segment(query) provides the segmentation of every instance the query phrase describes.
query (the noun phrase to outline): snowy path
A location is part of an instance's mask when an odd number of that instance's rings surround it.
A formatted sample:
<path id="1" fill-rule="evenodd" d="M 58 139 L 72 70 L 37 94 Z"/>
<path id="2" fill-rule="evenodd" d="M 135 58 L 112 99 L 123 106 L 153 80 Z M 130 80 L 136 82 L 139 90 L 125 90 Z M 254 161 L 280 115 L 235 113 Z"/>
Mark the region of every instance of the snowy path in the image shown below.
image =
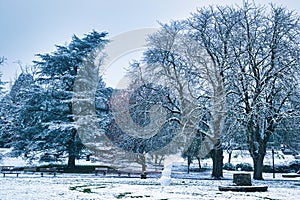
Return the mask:
<path id="1" fill-rule="evenodd" d="M 172 179 L 172 183 L 170 186 L 160 187 L 158 178 L 151 178 L 144 180 L 137 178 L 110 178 L 96 177 L 92 175 L 64 174 L 57 177 L 47 176 L 49 177 L 41 177 L 38 175 L 28 175 L 22 174 L 18 179 L 14 176 L 4 177 L 0 177 L 1 184 L 0 197 L 1 200 L 19 200 L 24 199 L 28 200 L 55 199 L 98 199 L 102 200 L 119 199 L 139 199 L 160 200 L 165 199 L 172 200 L 183 199 L 181 200 L 196 199 L 223 199 L 238 200 L 245 199 L 249 200 L 264 199 L 278 199 L 282 200 L 289 199 L 299 199 L 300 195 L 300 179 L 281 179 L 281 175 L 277 174 L 278 178 L 274 181 L 269 174 L 265 175 L 267 181 L 253 181 L 253 185 L 268 185 L 270 189 L 266 192 L 247 193 L 241 192 L 221 192 L 217 189 L 219 185 L 228 185 L 232 183 L 232 180 L 228 179 L 232 176 L 231 172 L 225 172 L 226 180 L 207 180 L 185 179 Z"/>

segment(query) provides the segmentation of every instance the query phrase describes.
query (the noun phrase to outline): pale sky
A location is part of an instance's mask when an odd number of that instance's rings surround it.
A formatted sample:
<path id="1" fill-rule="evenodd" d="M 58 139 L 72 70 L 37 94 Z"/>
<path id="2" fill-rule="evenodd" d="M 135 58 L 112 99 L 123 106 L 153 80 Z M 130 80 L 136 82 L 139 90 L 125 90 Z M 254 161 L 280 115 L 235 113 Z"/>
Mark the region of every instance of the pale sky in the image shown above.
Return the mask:
<path id="1" fill-rule="evenodd" d="M 21 61 L 22 65 L 32 65 L 31 61 L 36 59 L 35 54 L 40 53 L 49 53 L 55 50 L 54 44 L 62 45 L 66 44 L 70 41 L 73 34 L 81 37 L 94 29 L 99 32 L 106 31 L 109 33 L 109 38 L 125 32 L 137 29 L 158 27 L 157 21 L 166 23 L 173 19 L 184 19 L 190 16 L 190 13 L 195 12 L 197 8 L 213 4 L 222 5 L 241 4 L 244 0 L 144 0 L 0 0 L 0 56 L 6 57 L 7 61 L 0 69 L 3 74 L 2 80 L 7 80 L 14 79 L 17 73 L 20 73 L 19 65 L 15 62 Z M 255 0 L 255 4 L 265 4 L 272 2 L 276 4 L 285 6 L 289 9 L 300 13 L 300 0 Z"/>

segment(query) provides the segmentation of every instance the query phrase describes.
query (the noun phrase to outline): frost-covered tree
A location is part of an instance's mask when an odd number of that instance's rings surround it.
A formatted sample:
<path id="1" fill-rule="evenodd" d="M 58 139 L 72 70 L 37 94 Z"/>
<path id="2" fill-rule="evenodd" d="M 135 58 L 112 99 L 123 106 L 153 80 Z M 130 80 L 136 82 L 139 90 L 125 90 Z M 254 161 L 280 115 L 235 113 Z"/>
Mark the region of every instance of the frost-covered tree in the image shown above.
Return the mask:
<path id="1" fill-rule="evenodd" d="M 13 85 L 9 93 L 5 95 L 1 102 L 2 106 L 1 107 L 1 113 L 2 111 L 1 117 L 3 124 L 1 127 L 2 131 L 1 130 L 2 135 L 1 137 L 5 146 L 8 147 L 14 147 L 15 143 L 13 142 L 23 142 L 23 141 L 16 139 L 21 135 L 19 131 L 22 131 L 24 127 L 21 121 L 20 114 L 26 102 L 31 95 L 32 90 L 31 89 L 31 85 L 34 81 L 32 76 L 28 74 L 22 73 L 17 79 Z"/>
<path id="2" fill-rule="evenodd" d="M 188 174 L 190 171 L 190 165 L 193 161 L 195 159 L 199 160 L 198 161 L 198 165 L 200 170 L 201 168 L 201 157 L 199 155 L 199 150 L 202 144 L 203 138 L 204 137 L 200 134 L 197 134 L 195 138 L 189 147 L 186 151 L 182 153 L 182 157 L 187 160 L 188 168 Z"/>
<path id="3" fill-rule="evenodd" d="M 171 95 L 167 88 L 152 83 L 146 84 L 137 84 L 135 83 L 125 90 L 114 90 L 109 102 L 111 113 L 110 121 L 106 135 L 113 144 L 129 155 L 128 160 L 142 165 L 142 173 L 146 173 L 146 166 L 149 159 L 148 154 L 160 151 L 171 142 L 176 132 L 178 121 L 176 114 L 172 113 L 171 110 L 174 110 L 174 105 L 170 97 Z"/>
<path id="4" fill-rule="evenodd" d="M 238 116 L 242 117 L 241 122 L 244 124 L 248 147 L 254 163 L 254 179 L 263 179 L 262 174 L 264 157 L 266 153 L 266 147 L 271 135 L 275 133 L 276 128 L 286 118 L 300 116 L 297 110 L 292 107 L 292 101 L 297 95 L 297 88 L 299 88 L 297 75 L 300 69 L 299 66 L 299 27 L 298 18 L 292 13 L 283 8 L 271 6 L 268 18 L 264 13 L 263 8 L 254 8 L 250 6 L 246 6 L 240 16 L 239 28 L 240 37 L 235 37 L 235 46 L 234 51 L 237 59 L 233 61 L 234 70 L 236 74 L 231 81 L 233 84 L 235 93 L 230 96 L 235 100 L 237 106 L 232 108 Z"/>
<path id="5" fill-rule="evenodd" d="M 213 64 L 213 66 L 207 70 L 209 73 L 212 69 L 212 73 L 207 77 L 211 84 L 211 93 L 209 97 L 215 106 L 211 116 L 216 119 L 212 119 L 213 123 L 211 124 L 215 133 L 219 133 L 219 139 L 211 153 L 215 164 L 213 171 L 213 176 L 218 177 L 222 177 L 223 156 L 222 141 L 224 133 L 226 134 L 226 129 L 224 129 L 225 115 L 227 113 L 226 102 L 228 91 L 227 84 L 228 78 L 227 80 L 228 75 L 227 70 L 230 66 L 229 60 L 230 56 L 228 40 L 228 35 L 234 30 L 232 30 L 238 20 L 232 10 L 235 10 L 229 7 L 219 8 L 207 7 L 209 8 L 201 8 L 186 21 L 189 36 L 205 51 Z M 197 75 L 199 78 L 204 71 L 198 71 Z M 230 15 L 230 20 L 225 18 Z M 194 59 L 198 59 L 194 55 Z M 212 79 L 208 78 L 212 76 Z"/>
<path id="6" fill-rule="evenodd" d="M 263 160 L 266 153 L 266 147 L 271 135 L 275 133 L 276 127 L 283 123 L 285 119 L 297 117 L 299 112 L 293 105 L 298 96 L 299 84 L 297 77 L 299 77 L 299 29 L 298 18 L 293 12 L 289 12 L 285 8 L 273 6 L 267 7 L 257 7 L 246 2 L 241 8 L 235 7 L 212 7 L 200 9 L 183 23 L 172 22 L 170 26 L 164 24 L 161 31 L 149 37 L 149 48 L 145 54 L 146 67 L 139 72 L 145 81 L 167 84 L 178 97 L 180 112 L 186 121 L 182 123 L 183 127 L 199 127 L 195 123 L 191 124 L 186 111 L 197 110 L 203 111 L 198 101 L 190 101 L 193 99 L 202 100 L 201 105 L 209 111 L 210 121 L 208 125 L 210 133 L 221 135 L 220 139 L 233 138 L 237 141 L 246 141 L 248 148 L 253 159 L 255 179 L 262 179 Z M 222 177 L 222 153 L 221 140 L 218 140 L 212 153 L 214 161 L 213 176 Z M 190 108 L 184 107 L 191 104 Z M 233 133 L 229 131 L 237 130 Z"/>
<path id="7" fill-rule="evenodd" d="M 205 138 L 197 150 L 199 158 L 207 155 L 212 150 L 214 146 L 219 147 L 220 143 L 216 139 L 220 134 L 223 115 L 222 112 L 222 87 L 219 76 L 213 64 L 207 54 L 187 33 L 186 24 L 179 22 L 172 22 L 168 25 L 162 25 L 161 30 L 149 37 L 148 48 L 145 53 L 144 62 L 145 67 L 140 67 L 135 76 L 144 81 L 163 85 L 171 90 L 178 103 L 172 111 L 176 113 L 180 116 L 178 120 L 180 124 L 178 131 L 183 134 L 184 141 L 177 151 L 183 153 L 189 152 L 192 143 L 196 135 L 199 131 L 205 135 Z M 213 176 L 219 179 L 222 175 L 222 162 L 213 154 L 214 165 L 214 171 Z M 211 117 L 209 122 L 202 119 L 208 115 Z M 200 130 L 203 122 L 207 128 L 205 130 Z M 216 166 L 220 166 L 218 172 Z M 218 165 L 215 163 L 221 163 Z"/>
<path id="8" fill-rule="evenodd" d="M 77 128 L 74 122 L 74 117 L 72 109 L 72 103 L 74 83 L 82 64 L 87 56 L 96 48 L 103 48 L 107 41 L 105 40 L 106 33 L 100 33 L 93 31 L 81 39 L 75 36 L 74 35 L 69 45 L 65 46 L 57 46 L 57 50 L 50 54 L 38 55 L 41 60 L 39 61 L 34 61 L 39 70 L 37 81 L 45 91 L 44 95 L 46 98 L 43 103 L 46 109 L 44 113 L 45 114 L 43 124 L 45 125 L 45 129 L 41 134 L 48 138 L 45 143 L 41 146 L 41 150 L 58 152 L 59 154 L 66 153 L 68 156 L 68 167 L 75 167 L 75 160 L 80 154 L 83 148 L 83 145 L 77 133 Z"/>
<path id="9" fill-rule="evenodd" d="M 266 153 L 267 143 L 281 121 L 288 117 L 292 117 L 298 115 L 296 110 L 292 108 L 291 104 L 297 95 L 299 67 L 299 17 L 284 8 L 275 6 L 265 7 L 257 7 L 246 2 L 244 6 L 240 8 L 228 7 L 207 8 L 198 10 L 198 12 L 194 14 L 189 23 L 196 40 L 204 47 L 213 58 L 220 68 L 221 77 L 223 77 L 227 100 L 227 117 L 231 117 L 232 125 L 240 129 L 235 133 L 242 133 L 247 140 L 248 148 L 253 159 L 254 167 L 254 179 L 262 179 L 263 160 Z"/>
<path id="10" fill-rule="evenodd" d="M 38 113 L 29 112 L 31 111 L 28 109 L 28 102 L 34 98 L 37 100 L 37 96 L 34 96 L 35 93 L 34 88 L 35 83 L 32 75 L 26 73 L 22 73 L 17 79 L 14 83 L 9 93 L 5 98 L 6 102 L 6 110 L 7 114 L 5 115 L 7 120 L 6 131 L 7 129 L 7 136 L 9 136 L 9 140 L 7 141 L 7 145 L 13 148 L 13 154 L 17 156 L 24 155 L 30 151 L 28 143 L 31 140 L 28 134 L 32 136 L 34 133 L 26 133 L 28 128 L 34 129 L 33 121 L 32 117 L 37 117 Z M 33 105 L 38 107 L 39 105 Z"/>
<path id="11" fill-rule="evenodd" d="M 3 106 L 2 96 L 3 92 L 3 89 L 2 74 L 0 70 L 0 107 L 2 108 Z M 4 123 L 3 111 L 2 111 L 3 109 L 0 109 L 0 115 L 1 113 L 0 122 L 0 126 L 3 127 L 5 122 Z M 2 137 L 3 133 L 3 129 L 2 131 L 3 128 L 0 128 L 0 146 L 3 147 L 4 143 Z M 0 67 L 4 61 L 4 58 L 2 57 L 0 57 Z"/>
<path id="12" fill-rule="evenodd" d="M 0 99 L 3 97 L 4 93 L 4 84 L 5 84 L 2 80 L 2 73 L 0 70 Z M 4 63 L 5 59 L 4 57 L 0 57 L 0 66 Z"/>
<path id="13" fill-rule="evenodd" d="M 195 136 L 195 137 L 190 145 L 187 149 L 187 150 L 182 153 L 182 157 L 186 159 L 187 160 L 188 168 L 188 174 L 190 170 L 190 164 L 194 161 L 192 160 L 197 159 L 198 163 L 199 171 L 201 168 L 201 160 L 203 157 L 204 156 L 200 154 L 201 148 L 204 144 L 205 139 L 205 135 L 207 134 L 209 127 L 209 117 L 204 115 L 202 119 L 200 121 L 199 128 Z M 212 155 L 208 154 L 207 157 Z"/>

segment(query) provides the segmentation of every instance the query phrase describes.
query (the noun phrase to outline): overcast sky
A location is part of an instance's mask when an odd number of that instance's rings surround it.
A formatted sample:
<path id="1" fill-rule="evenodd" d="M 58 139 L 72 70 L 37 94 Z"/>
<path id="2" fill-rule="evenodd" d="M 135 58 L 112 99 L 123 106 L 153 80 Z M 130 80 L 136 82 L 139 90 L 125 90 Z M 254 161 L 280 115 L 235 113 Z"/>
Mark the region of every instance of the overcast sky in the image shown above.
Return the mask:
<path id="1" fill-rule="evenodd" d="M 107 31 L 110 37 L 135 29 L 158 27 L 157 21 L 164 22 L 168 22 L 173 19 L 182 19 L 186 18 L 199 7 L 214 4 L 220 5 L 231 4 L 241 4 L 244 0 L 143 0 L 0 0 L 0 55 L 7 58 L 5 65 L 0 68 L 3 74 L 3 80 L 13 79 L 17 72 L 20 72 L 17 62 L 21 61 L 23 65 L 30 65 L 32 60 L 36 59 L 34 54 L 41 53 L 47 53 L 55 50 L 54 44 L 67 44 L 70 40 L 73 34 L 81 37 L 92 30 L 100 31 Z M 278 5 L 284 5 L 289 9 L 294 10 L 300 13 L 300 0 L 255 0 L 256 4 L 265 4 L 272 1 Z"/>

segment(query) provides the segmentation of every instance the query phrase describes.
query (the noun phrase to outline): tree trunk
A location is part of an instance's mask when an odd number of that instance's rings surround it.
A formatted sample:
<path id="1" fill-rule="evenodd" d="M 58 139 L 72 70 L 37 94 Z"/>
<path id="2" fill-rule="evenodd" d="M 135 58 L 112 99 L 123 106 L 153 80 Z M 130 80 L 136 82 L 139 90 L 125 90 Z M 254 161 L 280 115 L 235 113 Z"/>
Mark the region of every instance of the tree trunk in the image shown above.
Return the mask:
<path id="1" fill-rule="evenodd" d="M 81 143 L 78 135 L 76 129 L 72 129 L 70 135 L 71 135 L 70 139 L 67 143 L 68 159 L 68 168 L 75 168 L 75 160 L 77 156 L 81 150 L 82 148 L 82 143 Z"/>
<path id="2" fill-rule="evenodd" d="M 201 160 L 198 156 L 197 158 L 198 162 L 199 170 L 202 168 L 201 165 Z"/>
<path id="3" fill-rule="evenodd" d="M 253 178 L 257 180 L 263 180 L 263 166 L 264 154 L 257 154 L 257 156 L 253 157 L 254 169 L 254 173 Z"/>
<path id="4" fill-rule="evenodd" d="M 259 130 L 260 129 L 256 128 L 257 131 L 251 135 L 255 135 L 256 137 L 255 136 L 256 141 L 253 140 L 253 136 L 249 141 L 249 151 L 251 156 L 253 160 L 253 164 L 254 170 L 253 179 L 258 180 L 263 180 L 263 164 L 264 158 L 266 154 L 267 141 L 269 140 L 269 135 L 265 135 L 265 137 L 262 141 L 259 136 Z M 255 141 L 257 144 L 259 145 L 255 145 Z M 252 130 L 250 129 L 249 129 L 247 130 Z"/>
<path id="5" fill-rule="evenodd" d="M 142 169 L 141 174 L 141 179 L 146 179 L 147 177 L 146 170 L 147 166 L 146 162 L 146 158 L 145 154 L 138 154 L 136 157 L 136 162 L 141 165 Z"/>
<path id="6" fill-rule="evenodd" d="M 68 160 L 68 166 L 66 167 L 71 168 L 75 168 L 75 162 L 76 156 L 72 155 L 69 155 Z"/>
<path id="7" fill-rule="evenodd" d="M 189 155 L 187 161 L 188 165 L 188 169 L 187 173 L 189 174 L 190 170 L 190 165 L 192 161 L 191 157 Z"/>
<path id="8" fill-rule="evenodd" d="M 231 163 L 232 151 L 229 151 L 228 158 L 228 163 Z"/>
<path id="9" fill-rule="evenodd" d="M 215 146 L 215 147 L 211 152 L 213 162 L 213 166 L 212 177 L 215 179 L 219 179 L 223 177 L 223 150 L 221 146 L 220 140 L 218 140 L 218 141 Z"/>
<path id="10" fill-rule="evenodd" d="M 146 164 L 145 157 L 141 157 L 143 158 L 142 161 L 142 173 L 145 173 L 146 171 Z"/>
<path id="11" fill-rule="evenodd" d="M 158 164 L 158 155 L 154 155 L 155 159 L 155 162 L 153 163 Z"/>

